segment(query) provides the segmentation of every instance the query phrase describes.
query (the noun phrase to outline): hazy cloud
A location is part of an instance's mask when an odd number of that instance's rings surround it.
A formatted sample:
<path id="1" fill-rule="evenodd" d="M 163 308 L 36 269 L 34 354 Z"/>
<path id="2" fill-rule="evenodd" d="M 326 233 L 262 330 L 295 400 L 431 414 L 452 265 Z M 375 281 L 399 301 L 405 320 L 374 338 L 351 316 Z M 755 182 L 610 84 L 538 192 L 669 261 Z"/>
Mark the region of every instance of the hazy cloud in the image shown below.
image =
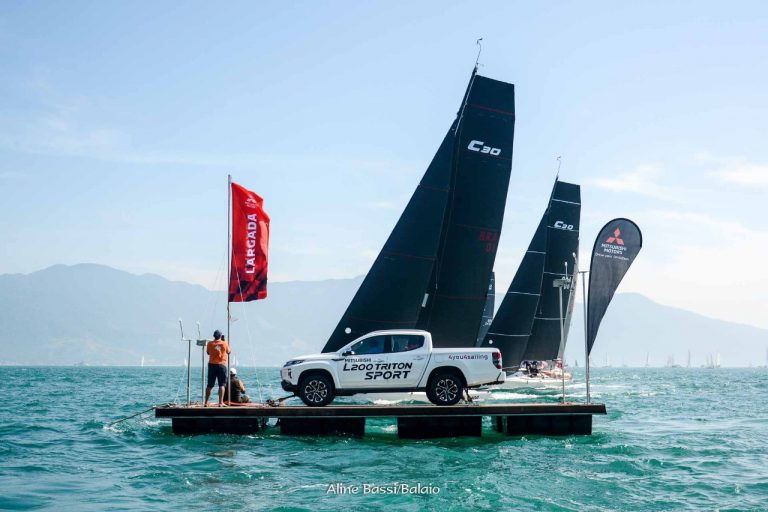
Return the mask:
<path id="1" fill-rule="evenodd" d="M 664 200 L 674 200 L 677 196 L 671 188 L 660 183 L 665 174 L 663 168 L 656 164 L 640 164 L 632 171 L 619 174 L 614 177 L 595 178 L 588 183 L 600 188 L 617 192 L 628 192 Z"/>
<path id="2" fill-rule="evenodd" d="M 696 161 L 703 164 L 717 168 L 708 174 L 724 182 L 739 185 L 751 187 L 768 187 L 768 164 L 762 164 L 751 162 L 744 158 L 732 157 L 715 157 L 707 153 L 700 153 L 695 156 Z"/>

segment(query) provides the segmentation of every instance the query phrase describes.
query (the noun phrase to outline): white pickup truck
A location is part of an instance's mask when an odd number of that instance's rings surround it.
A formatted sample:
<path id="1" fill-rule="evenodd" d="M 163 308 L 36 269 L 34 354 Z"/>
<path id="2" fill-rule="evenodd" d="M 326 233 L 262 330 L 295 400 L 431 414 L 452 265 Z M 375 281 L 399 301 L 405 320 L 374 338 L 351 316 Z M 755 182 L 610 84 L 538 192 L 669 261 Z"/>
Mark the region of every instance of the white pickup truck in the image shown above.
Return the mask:
<path id="1" fill-rule="evenodd" d="M 454 405 L 461 399 L 465 389 L 505 382 L 505 373 L 502 369 L 501 352 L 493 348 L 433 349 L 430 332 L 417 330 L 388 330 L 371 332 L 355 340 L 336 352 L 323 353 L 300 356 L 285 363 L 281 370 L 282 386 L 284 390 L 297 394 L 307 406 L 326 406 L 337 396 L 347 396 L 362 393 L 373 393 L 425 391 L 430 401 L 437 405 Z"/>

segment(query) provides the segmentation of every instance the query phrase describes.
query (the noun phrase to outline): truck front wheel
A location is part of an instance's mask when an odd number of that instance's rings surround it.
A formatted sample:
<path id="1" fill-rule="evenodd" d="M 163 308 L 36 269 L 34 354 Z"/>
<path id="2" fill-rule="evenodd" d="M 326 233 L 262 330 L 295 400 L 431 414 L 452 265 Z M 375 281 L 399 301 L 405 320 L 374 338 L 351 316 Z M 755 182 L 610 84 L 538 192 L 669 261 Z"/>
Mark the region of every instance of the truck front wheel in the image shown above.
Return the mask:
<path id="1" fill-rule="evenodd" d="M 460 377 L 454 372 L 439 372 L 434 375 L 428 384 L 426 392 L 429 400 L 436 405 L 454 405 L 459 402 L 462 396 L 464 385 Z"/>
<path id="2" fill-rule="evenodd" d="M 299 385 L 298 393 L 301 400 L 308 406 L 324 406 L 332 402 L 335 397 L 335 389 L 332 381 L 327 375 L 320 373 L 315 373 L 301 378 Z"/>

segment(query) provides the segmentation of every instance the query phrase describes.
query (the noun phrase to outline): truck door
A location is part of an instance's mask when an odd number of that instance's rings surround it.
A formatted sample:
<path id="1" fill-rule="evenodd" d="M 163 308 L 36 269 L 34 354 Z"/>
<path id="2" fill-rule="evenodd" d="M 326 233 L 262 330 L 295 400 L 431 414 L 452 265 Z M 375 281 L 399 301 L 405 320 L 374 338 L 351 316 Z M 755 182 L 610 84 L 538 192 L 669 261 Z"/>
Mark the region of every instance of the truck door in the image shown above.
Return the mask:
<path id="1" fill-rule="evenodd" d="M 375 386 L 379 384 L 374 378 L 375 369 L 384 363 L 387 348 L 388 336 L 381 335 L 363 339 L 350 346 L 351 354 L 342 357 L 338 363 L 338 377 L 343 389 L 361 389 Z"/>
<path id="2" fill-rule="evenodd" d="M 386 360 L 381 378 L 385 378 L 391 387 L 398 387 L 415 388 L 419 381 L 429 361 L 428 349 L 425 345 L 424 335 L 406 334 L 390 336 L 391 340 L 391 351 L 386 354 Z"/>

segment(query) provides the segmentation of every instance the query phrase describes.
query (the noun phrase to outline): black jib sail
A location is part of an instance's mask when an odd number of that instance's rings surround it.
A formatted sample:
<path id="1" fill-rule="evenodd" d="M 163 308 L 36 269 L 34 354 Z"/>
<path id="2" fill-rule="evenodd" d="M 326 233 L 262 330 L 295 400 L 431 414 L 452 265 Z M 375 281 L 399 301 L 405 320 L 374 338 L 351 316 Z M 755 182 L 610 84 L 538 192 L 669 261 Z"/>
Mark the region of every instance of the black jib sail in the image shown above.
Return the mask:
<path id="1" fill-rule="evenodd" d="M 412 328 L 416 325 L 424 296 L 436 258 L 451 178 L 454 133 L 457 122 L 454 122 L 396 225 L 324 348 L 323 352 L 336 351 L 354 339 L 374 330 L 397 328 Z"/>
<path id="2" fill-rule="evenodd" d="M 541 290 L 546 250 L 547 213 L 545 212 L 505 296 L 502 301 L 481 346 L 497 347 L 502 352 L 502 361 L 511 366 L 519 364 L 522 360 L 530 337 Z"/>
<path id="3" fill-rule="evenodd" d="M 559 289 L 553 286 L 553 281 L 564 277 L 572 278 L 576 267 L 579 242 L 580 204 L 580 186 L 556 180 L 547 214 L 547 237 L 546 252 L 540 298 L 534 319 L 531 334 L 522 360 L 551 360 L 562 356 L 565 340 L 561 347 Z M 576 279 L 571 279 L 571 287 L 563 290 L 563 309 L 571 304 L 571 297 L 575 292 Z M 564 340 L 567 339 L 567 330 L 564 331 Z"/>
<path id="4" fill-rule="evenodd" d="M 594 344 L 601 321 L 618 286 L 642 247 L 642 234 L 638 226 L 630 219 L 618 218 L 609 222 L 600 230 L 594 245 L 591 261 L 589 281 L 587 345 L 589 354 Z"/>
<path id="5" fill-rule="evenodd" d="M 470 86 L 455 140 L 454 167 L 449 202 L 446 210 L 438 256 L 417 327 L 431 332 L 436 347 L 470 347 L 475 345 L 487 296 L 487 288 L 495 259 L 506 199 L 511 169 L 515 115 L 514 110 L 514 85 L 475 75 Z"/>
<path id="6" fill-rule="evenodd" d="M 481 323 L 476 342 L 476 346 L 480 347 L 488 331 L 493 320 L 495 304 L 495 273 L 492 272 L 490 281 L 489 283 L 487 297 Z"/>

